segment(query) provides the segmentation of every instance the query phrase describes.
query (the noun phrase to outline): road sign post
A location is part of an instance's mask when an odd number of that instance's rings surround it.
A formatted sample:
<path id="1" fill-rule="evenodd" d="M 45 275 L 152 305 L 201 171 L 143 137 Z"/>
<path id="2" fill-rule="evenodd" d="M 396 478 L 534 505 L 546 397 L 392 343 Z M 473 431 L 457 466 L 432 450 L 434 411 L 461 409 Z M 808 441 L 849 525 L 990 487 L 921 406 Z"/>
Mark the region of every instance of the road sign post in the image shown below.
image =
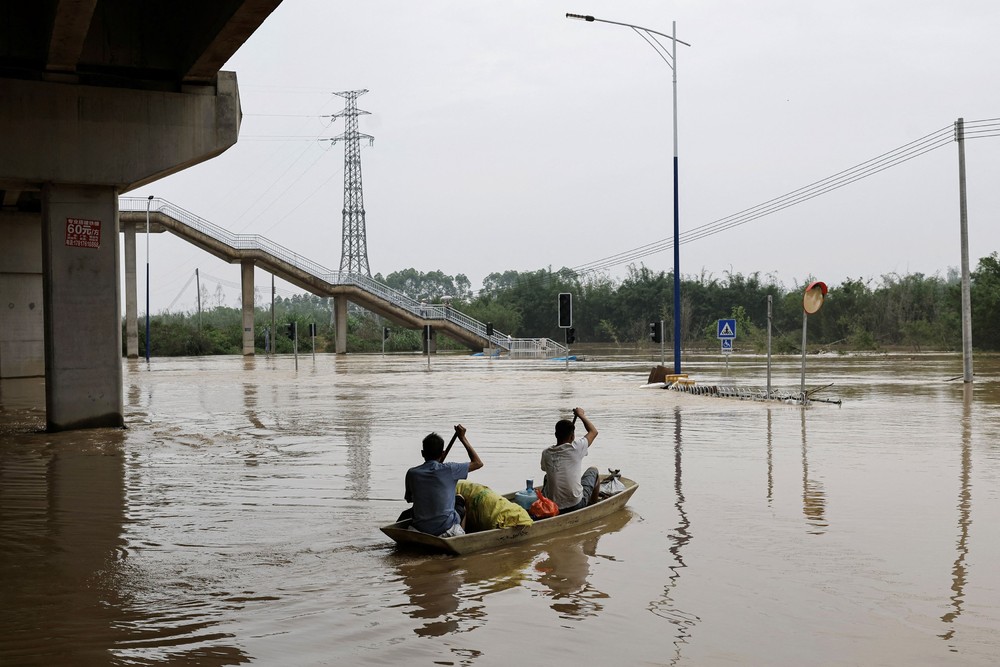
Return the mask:
<path id="1" fill-rule="evenodd" d="M 808 285 L 803 295 L 803 320 L 802 339 L 800 392 L 802 404 L 804 407 L 806 402 L 805 379 L 806 356 L 807 346 L 807 319 L 809 315 L 814 314 L 821 308 L 828 290 L 827 285 L 820 281 L 814 281 Z"/>
<path id="2" fill-rule="evenodd" d="M 719 319 L 717 322 L 717 338 L 722 339 L 736 339 L 736 319 Z"/>
<path id="3" fill-rule="evenodd" d="M 725 356 L 726 362 L 726 371 L 728 374 L 728 359 L 733 350 L 733 343 L 736 337 L 736 319 L 719 319 L 717 322 L 717 337 L 721 343 L 721 353 Z"/>

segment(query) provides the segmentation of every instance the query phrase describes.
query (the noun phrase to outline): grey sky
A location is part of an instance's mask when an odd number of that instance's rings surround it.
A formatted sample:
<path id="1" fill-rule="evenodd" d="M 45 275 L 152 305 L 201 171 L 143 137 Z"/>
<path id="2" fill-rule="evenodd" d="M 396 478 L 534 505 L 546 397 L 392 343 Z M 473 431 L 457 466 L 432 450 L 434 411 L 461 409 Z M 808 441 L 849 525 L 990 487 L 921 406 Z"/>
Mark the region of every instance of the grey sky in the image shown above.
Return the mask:
<path id="1" fill-rule="evenodd" d="M 360 100 L 360 129 L 376 138 L 362 153 L 369 261 L 373 273 L 412 268 L 467 274 L 476 289 L 490 272 L 579 265 L 672 236 L 671 71 L 646 43 L 626 27 L 567 20 L 567 11 L 645 26 L 668 34 L 677 20 L 677 37 L 693 45 L 679 48 L 678 82 L 681 230 L 704 225 L 840 172 L 954 123 L 1000 117 L 998 80 L 1000 4 L 987 0 L 955 2 L 911 0 L 820 2 L 792 0 L 648 2 L 375 0 L 362 3 L 286 0 L 225 67 L 238 72 L 244 116 L 240 143 L 216 159 L 128 194 L 157 195 L 236 233 L 259 233 L 334 270 L 339 267 L 344 148 L 310 140 L 340 134 L 344 121 L 314 118 L 344 108 L 334 91 L 368 88 Z M 761 271 L 791 287 L 811 275 L 831 284 L 893 272 L 939 274 L 959 265 L 957 144 L 952 144 L 784 211 L 681 246 L 681 274 Z M 182 290 L 197 266 L 214 293 L 217 278 L 236 285 L 240 271 L 165 233 L 151 240 L 151 311 L 193 309 L 195 289 Z M 971 261 L 1000 248 L 1000 136 L 967 141 Z M 673 268 L 670 250 L 638 260 L 657 271 Z M 234 304 L 239 291 L 226 285 L 228 303 Z M 607 270 L 614 277 L 625 275 L 625 264 Z M 140 236 L 138 262 L 145 263 L 144 240 Z M 258 286 L 270 285 L 267 274 L 258 271 Z"/>

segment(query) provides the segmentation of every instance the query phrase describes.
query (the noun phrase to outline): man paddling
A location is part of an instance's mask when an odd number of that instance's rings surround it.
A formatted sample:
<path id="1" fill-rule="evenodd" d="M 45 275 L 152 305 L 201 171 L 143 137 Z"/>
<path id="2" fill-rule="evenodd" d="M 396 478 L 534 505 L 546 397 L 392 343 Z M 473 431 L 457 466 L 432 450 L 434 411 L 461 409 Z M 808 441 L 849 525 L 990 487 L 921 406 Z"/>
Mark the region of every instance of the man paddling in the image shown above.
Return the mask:
<path id="1" fill-rule="evenodd" d="M 541 468 L 546 474 L 542 493 L 557 504 L 560 514 L 583 508 L 596 501 L 599 494 L 599 473 L 597 467 L 590 467 L 581 475 L 583 461 L 599 432 L 581 408 L 573 408 L 574 421 L 560 419 L 555 426 L 556 443 L 542 451 Z M 586 429 L 586 434 L 577 439 L 575 435 L 575 418 L 580 419 Z"/>
<path id="2" fill-rule="evenodd" d="M 456 494 L 457 481 L 467 478 L 469 472 L 480 469 L 484 465 L 467 438 L 465 427 L 460 424 L 455 426 L 455 434 L 447 449 L 444 448 L 444 440 L 436 433 L 432 432 L 422 440 L 424 464 L 408 469 L 405 476 L 405 500 L 412 503 L 412 508 L 404 512 L 399 519 L 412 516 L 411 528 L 444 538 L 464 534 L 465 514 L 465 501 Z M 462 442 L 470 459 L 469 463 L 445 463 L 444 460 L 456 438 Z"/>

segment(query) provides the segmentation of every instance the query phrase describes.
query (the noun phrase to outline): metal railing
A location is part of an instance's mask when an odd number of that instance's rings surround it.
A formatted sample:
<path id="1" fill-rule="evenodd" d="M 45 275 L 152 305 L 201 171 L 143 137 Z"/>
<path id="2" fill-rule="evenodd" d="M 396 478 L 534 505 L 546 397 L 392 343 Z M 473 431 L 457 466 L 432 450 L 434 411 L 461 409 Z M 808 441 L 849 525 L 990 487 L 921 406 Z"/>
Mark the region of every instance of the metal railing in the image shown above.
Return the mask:
<path id="1" fill-rule="evenodd" d="M 788 403 L 808 404 L 815 401 L 840 405 L 842 401 L 838 398 L 829 399 L 816 397 L 809 395 L 803 396 L 802 392 L 793 392 L 776 390 L 772 389 L 770 393 L 765 389 L 760 387 L 740 386 L 702 385 L 680 382 L 676 382 L 666 386 L 665 389 L 695 395 L 763 402 L 770 401 Z"/>
<path id="2" fill-rule="evenodd" d="M 564 356 L 569 350 L 564 346 L 548 338 L 514 338 L 495 329 L 490 337 L 486 335 L 486 324 L 458 311 L 447 304 L 429 304 L 418 301 L 366 275 L 353 272 L 333 271 L 258 234 L 235 234 L 163 199 L 154 199 L 150 203 L 146 198 L 119 197 L 119 211 L 140 212 L 155 211 L 236 251 L 251 250 L 266 254 L 330 286 L 354 286 L 423 320 L 440 320 L 450 322 L 467 332 L 488 340 L 491 347 L 505 349 L 513 356 L 528 358 L 547 358 Z"/>

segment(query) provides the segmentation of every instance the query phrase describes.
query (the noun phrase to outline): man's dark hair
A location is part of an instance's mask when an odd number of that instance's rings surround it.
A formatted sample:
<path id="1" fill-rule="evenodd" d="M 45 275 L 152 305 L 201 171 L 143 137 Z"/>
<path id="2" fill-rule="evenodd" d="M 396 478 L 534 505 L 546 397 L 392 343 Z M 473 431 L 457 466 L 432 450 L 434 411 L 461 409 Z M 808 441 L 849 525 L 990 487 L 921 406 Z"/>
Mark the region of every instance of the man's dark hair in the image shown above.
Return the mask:
<path id="1" fill-rule="evenodd" d="M 555 426 L 555 435 L 559 443 L 564 442 L 574 434 L 575 428 L 572 421 L 565 419 L 560 419 Z"/>
<path id="2" fill-rule="evenodd" d="M 444 442 L 442 437 L 435 432 L 432 432 L 425 437 L 422 442 L 423 446 L 422 452 L 425 460 L 436 460 L 440 458 L 444 448 Z"/>

